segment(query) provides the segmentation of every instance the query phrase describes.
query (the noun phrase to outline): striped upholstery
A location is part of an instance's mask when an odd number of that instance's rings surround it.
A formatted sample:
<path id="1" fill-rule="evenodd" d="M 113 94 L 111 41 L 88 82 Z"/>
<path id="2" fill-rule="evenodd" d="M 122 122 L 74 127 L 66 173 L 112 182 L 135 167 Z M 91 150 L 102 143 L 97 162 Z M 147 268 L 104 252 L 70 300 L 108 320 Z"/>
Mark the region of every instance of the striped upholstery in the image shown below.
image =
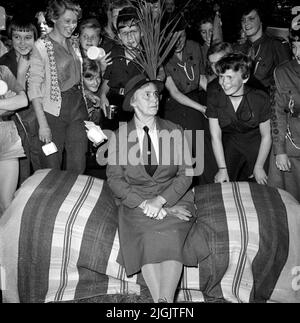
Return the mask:
<path id="1" fill-rule="evenodd" d="M 116 263 L 119 250 L 119 243 L 117 227 L 117 210 L 110 190 L 105 182 L 94 178 L 57 171 L 44 170 L 38 172 L 23 184 L 11 206 L 0 220 L 0 256 L 3 296 L 5 302 L 45 302 L 75 300 L 103 294 L 139 294 L 143 292 L 145 283 L 140 275 L 128 278 L 123 268 Z M 196 202 L 198 217 L 197 226 L 204 230 L 212 254 L 196 268 L 185 268 L 180 285 L 178 296 L 178 301 L 213 301 L 224 300 L 230 302 L 300 302 L 300 293 L 292 289 L 292 271 L 300 262 L 300 206 L 289 194 L 274 189 L 247 183 L 232 183 L 221 185 L 209 185 L 196 188 Z"/>
<path id="2" fill-rule="evenodd" d="M 262 302 L 271 299 L 272 291 L 275 287 L 280 273 L 286 262 L 289 250 L 289 234 L 286 208 L 278 191 L 254 184 L 244 183 L 230 183 L 231 184 L 205 186 L 197 188 L 196 201 L 198 212 L 198 225 L 204 227 L 212 253 L 211 257 L 204 263 L 200 264 L 200 276 L 203 282 L 201 289 L 207 298 L 223 299 L 233 302 Z M 207 272 L 208 267 L 212 272 Z"/>

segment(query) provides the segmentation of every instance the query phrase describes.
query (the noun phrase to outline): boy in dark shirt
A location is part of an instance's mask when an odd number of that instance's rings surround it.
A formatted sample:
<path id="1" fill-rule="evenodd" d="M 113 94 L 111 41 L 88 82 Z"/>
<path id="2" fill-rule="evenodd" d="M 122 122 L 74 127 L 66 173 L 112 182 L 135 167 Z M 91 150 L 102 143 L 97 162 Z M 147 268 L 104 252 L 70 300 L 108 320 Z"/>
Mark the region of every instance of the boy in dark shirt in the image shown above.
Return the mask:
<path id="1" fill-rule="evenodd" d="M 118 118 L 111 123 L 108 127 L 114 130 L 118 128 L 118 121 L 128 121 L 132 119 L 132 114 L 121 110 L 124 98 L 124 89 L 128 81 L 135 76 L 142 73 L 143 69 L 135 60 L 135 51 L 140 47 L 141 41 L 141 31 L 138 22 L 138 16 L 135 8 L 131 7 L 127 7 L 120 11 L 117 22 L 118 36 L 121 42 L 121 45 L 115 45 L 111 51 L 112 64 L 108 66 L 104 74 L 101 89 L 101 109 L 104 110 L 110 105 L 116 105 L 119 109 Z"/>

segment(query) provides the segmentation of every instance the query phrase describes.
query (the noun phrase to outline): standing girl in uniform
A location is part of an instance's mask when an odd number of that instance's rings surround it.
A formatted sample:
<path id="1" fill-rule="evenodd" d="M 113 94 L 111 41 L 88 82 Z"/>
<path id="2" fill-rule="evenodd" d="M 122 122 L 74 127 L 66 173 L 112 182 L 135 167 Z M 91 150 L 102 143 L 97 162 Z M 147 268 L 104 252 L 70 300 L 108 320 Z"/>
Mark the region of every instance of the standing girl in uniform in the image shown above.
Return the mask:
<path id="1" fill-rule="evenodd" d="M 206 96 L 205 92 L 199 90 L 202 57 L 199 44 L 193 41 L 187 40 L 186 31 L 185 29 L 186 25 L 182 18 L 176 27 L 179 37 L 175 46 L 174 53 L 165 66 L 165 71 L 167 76 L 166 81 L 166 87 L 169 92 L 170 96 L 167 100 L 163 112 L 164 118 L 180 125 L 186 130 L 192 131 L 192 145 L 194 155 L 201 143 L 196 143 L 196 132 L 200 130 L 204 130 L 204 173 L 199 179 L 199 184 L 207 184 L 213 182 L 214 168 L 215 162 L 212 150 L 209 129 L 208 121 L 205 116 L 206 108 Z"/>
<path id="2" fill-rule="evenodd" d="M 275 75 L 276 88 L 274 106 L 274 114 L 272 119 L 273 151 L 271 158 L 268 184 L 285 190 L 292 194 L 300 203 L 300 86 L 300 32 L 292 29 L 291 34 L 291 40 L 294 57 L 294 59 L 278 67 L 275 71 Z"/>
<path id="3" fill-rule="evenodd" d="M 216 65 L 216 70 L 219 75 L 219 82 L 221 86 L 218 90 L 209 92 L 208 101 L 207 115 L 209 119 L 212 142 L 214 152 L 219 169 L 215 176 L 215 182 L 220 183 L 232 181 L 249 181 L 254 177 L 257 183 L 262 184 L 267 184 L 267 175 L 264 167 L 270 151 L 271 145 L 270 116 L 270 101 L 269 96 L 260 90 L 253 89 L 245 85 L 250 75 L 250 69 L 251 63 L 245 54 L 229 54 L 221 59 Z"/>

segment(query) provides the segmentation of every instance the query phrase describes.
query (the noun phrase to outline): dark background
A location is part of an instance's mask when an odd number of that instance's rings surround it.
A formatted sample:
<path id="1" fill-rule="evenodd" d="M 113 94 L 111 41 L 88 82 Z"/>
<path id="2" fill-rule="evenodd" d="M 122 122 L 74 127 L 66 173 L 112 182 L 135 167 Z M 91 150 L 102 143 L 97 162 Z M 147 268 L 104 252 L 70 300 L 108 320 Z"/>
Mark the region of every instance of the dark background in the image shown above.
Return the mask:
<path id="1" fill-rule="evenodd" d="M 240 9 L 244 6 L 246 1 L 254 1 L 252 0 L 191 0 L 189 5 L 183 9 L 190 26 L 195 27 L 201 16 L 204 16 L 212 10 L 213 6 L 216 2 L 221 6 L 221 10 L 223 23 L 224 39 L 228 41 L 234 41 L 236 38 L 240 28 Z M 289 27 L 291 15 L 290 9 L 294 6 L 299 5 L 299 0 L 256 0 L 264 10 L 265 16 L 265 22 L 267 26 L 284 27 Z M 5 7 L 8 15 L 13 15 L 20 12 L 23 15 L 33 15 L 37 12 L 45 9 L 48 0 L 1 0 L 1 5 Z M 106 23 L 106 13 L 107 3 L 111 0 L 77 0 L 80 4 L 83 10 L 83 17 L 96 16 L 104 26 Z M 176 0 L 176 4 L 178 8 L 183 8 L 187 2 L 187 0 Z M 191 34 L 195 36 L 195 31 L 192 30 Z"/>

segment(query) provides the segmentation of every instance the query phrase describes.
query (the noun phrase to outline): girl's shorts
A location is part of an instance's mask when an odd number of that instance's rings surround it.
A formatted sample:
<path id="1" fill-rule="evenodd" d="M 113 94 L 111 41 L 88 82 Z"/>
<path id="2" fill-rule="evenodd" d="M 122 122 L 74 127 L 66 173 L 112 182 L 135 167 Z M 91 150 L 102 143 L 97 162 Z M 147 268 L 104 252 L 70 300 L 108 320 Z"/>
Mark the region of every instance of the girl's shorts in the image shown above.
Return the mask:
<path id="1" fill-rule="evenodd" d="M 0 119 L 0 161 L 25 157 L 24 151 L 22 145 L 21 139 L 18 133 L 15 123 L 12 121 L 1 121 Z"/>

